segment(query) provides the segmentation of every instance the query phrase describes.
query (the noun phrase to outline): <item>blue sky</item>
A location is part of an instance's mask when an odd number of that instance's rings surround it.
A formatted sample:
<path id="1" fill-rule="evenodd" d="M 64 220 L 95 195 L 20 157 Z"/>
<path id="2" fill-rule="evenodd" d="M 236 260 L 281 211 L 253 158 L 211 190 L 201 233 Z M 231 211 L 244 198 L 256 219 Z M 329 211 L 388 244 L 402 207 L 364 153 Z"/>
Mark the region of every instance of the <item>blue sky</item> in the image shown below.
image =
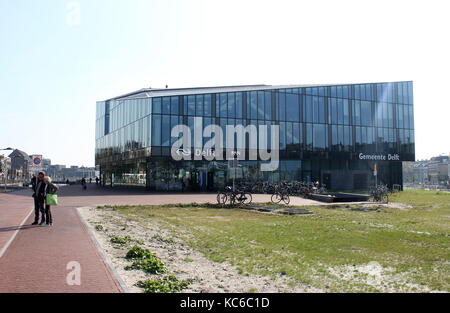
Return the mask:
<path id="1" fill-rule="evenodd" d="M 86 1 L 42 0 L 0 0 L 0 148 L 8 146 L 19 148 L 30 154 L 39 153 L 59 164 L 94 166 L 95 101 L 145 87 L 175 87 L 242 84 L 283 84 L 363 82 L 413 80 L 415 84 L 416 142 L 416 155 L 419 159 L 450 152 L 450 140 L 447 135 L 450 110 L 447 94 L 450 69 L 448 35 L 450 25 L 446 1 L 379 1 L 375 2 L 353 1 L 217 1 L 213 0 L 203 1 L 92 0 Z M 75 14 L 74 5 L 79 8 L 79 16 Z"/>

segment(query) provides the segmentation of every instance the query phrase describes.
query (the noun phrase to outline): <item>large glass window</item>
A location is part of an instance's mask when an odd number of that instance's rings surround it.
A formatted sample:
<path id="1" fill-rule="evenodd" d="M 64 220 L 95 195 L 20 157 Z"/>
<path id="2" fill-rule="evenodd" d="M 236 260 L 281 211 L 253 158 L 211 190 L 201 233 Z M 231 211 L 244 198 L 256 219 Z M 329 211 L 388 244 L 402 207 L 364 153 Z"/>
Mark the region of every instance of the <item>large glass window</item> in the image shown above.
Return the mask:
<path id="1" fill-rule="evenodd" d="M 409 129 L 410 127 L 409 107 L 408 105 L 407 105 L 403 105 L 403 125 L 405 129 Z"/>
<path id="2" fill-rule="evenodd" d="M 350 86 L 342 86 L 342 90 L 343 88 L 342 92 L 343 98 L 349 98 L 350 96 Z"/>
<path id="3" fill-rule="evenodd" d="M 348 151 L 352 151 L 352 136 L 351 127 L 349 126 L 343 126 L 344 130 L 344 135 L 343 133 L 344 138 L 344 142 L 345 150 Z"/>
<path id="4" fill-rule="evenodd" d="M 220 94 L 219 95 L 219 116 L 222 117 L 227 117 L 228 109 L 227 100 L 228 96 L 227 93 L 222 93 Z"/>
<path id="5" fill-rule="evenodd" d="M 343 123 L 347 125 L 350 124 L 349 107 L 349 103 L 347 99 L 344 99 L 340 101 L 342 107 L 343 113 Z"/>
<path id="6" fill-rule="evenodd" d="M 314 113 L 313 108 L 313 101 L 311 96 L 305 96 L 304 99 L 304 121 L 310 123 L 314 121 L 313 117 Z"/>
<path id="7" fill-rule="evenodd" d="M 264 120 L 265 116 L 265 109 L 264 96 L 264 92 L 262 91 L 258 91 L 257 94 L 257 99 L 258 103 L 257 110 L 257 118 L 260 120 Z"/>
<path id="8" fill-rule="evenodd" d="M 408 104 L 413 104 L 413 87 L 412 82 L 408 82 L 408 100 L 409 100 Z"/>
<path id="9" fill-rule="evenodd" d="M 212 99 L 211 94 L 205 94 L 204 97 L 204 115 L 207 116 L 211 116 L 212 114 Z"/>
<path id="10" fill-rule="evenodd" d="M 403 119 L 404 114 L 403 109 L 403 105 L 397 104 L 397 127 L 400 128 L 404 128 L 404 124 Z"/>
<path id="11" fill-rule="evenodd" d="M 307 150 L 308 150 L 312 151 L 313 147 L 313 124 L 307 123 L 306 126 L 306 145 Z"/>
<path id="12" fill-rule="evenodd" d="M 170 97 L 163 97 L 162 100 L 162 114 L 168 114 L 166 115 L 170 114 Z"/>
<path id="13" fill-rule="evenodd" d="M 294 144 L 298 144 L 302 143 L 302 131 L 301 124 L 299 123 L 293 123 L 293 142 Z"/>
<path id="14" fill-rule="evenodd" d="M 332 125 L 331 128 L 331 132 L 332 136 L 331 141 L 331 146 L 334 151 L 339 151 L 340 142 L 339 137 L 339 132 L 338 127 L 340 127 L 336 125 Z"/>
<path id="15" fill-rule="evenodd" d="M 286 125 L 286 144 L 289 145 L 293 144 L 293 127 L 292 122 L 287 122 Z"/>
<path id="16" fill-rule="evenodd" d="M 286 121 L 286 95 L 283 93 L 278 93 L 278 112 L 279 120 L 282 121 Z"/>
<path id="17" fill-rule="evenodd" d="M 409 123 L 410 129 L 414 129 L 414 121 L 413 110 L 413 106 L 409 105 L 411 106 L 408 106 L 409 112 Z"/>
<path id="18" fill-rule="evenodd" d="M 372 109 L 371 102 L 367 101 L 362 101 L 360 102 L 361 108 L 361 125 L 364 126 L 372 126 Z"/>
<path id="19" fill-rule="evenodd" d="M 155 115 L 153 116 L 152 125 L 152 143 L 150 143 L 154 146 L 161 146 L 161 129 L 162 131 L 161 124 L 161 116 L 159 115 Z"/>
<path id="20" fill-rule="evenodd" d="M 170 131 L 169 135 L 171 135 L 171 132 L 174 127 L 180 124 L 181 124 L 182 121 L 180 120 L 179 116 L 172 115 L 171 118 L 171 122 Z M 179 137 L 171 137 L 171 145 L 175 143 L 175 142 Z M 180 136 L 180 134 L 178 135 Z"/>
<path id="21" fill-rule="evenodd" d="M 161 109 L 161 98 L 153 98 L 152 101 L 152 113 L 160 114 L 162 110 Z"/>
<path id="22" fill-rule="evenodd" d="M 286 122 L 280 122 L 279 124 L 280 130 L 279 128 L 280 144 L 280 150 L 282 150 L 286 149 Z"/>
<path id="23" fill-rule="evenodd" d="M 248 98 L 249 104 L 249 108 L 248 112 L 250 112 L 250 116 L 249 114 L 250 119 L 257 119 L 258 114 L 257 99 L 257 93 L 253 91 L 251 92 L 249 92 L 249 96 Z"/>
<path id="24" fill-rule="evenodd" d="M 188 115 L 194 116 L 195 114 L 195 107 L 196 105 L 195 100 L 196 102 L 195 96 L 188 96 L 187 99 L 187 111 Z"/>
<path id="25" fill-rule="evenodd" d="M 293 121 L 297 122 L 300 120 L 299 101 L 299 96 L 294 94 L 286 94 L 286 120 L 289 121 Z"/>
<path id="26" fill-rule="evenodd" d="M 196 95 L 196 110 L 195 115 L 198 116 L 203 116 L 204 114 L 204 96 L 202 95 Z"/>
<path id="27" fill-rule="evenodd" d="M 327 145 L 327 133 L 326 129 L 327 129 L 326 125 L 322 124 L 314 124 L 313 127 L 314 134 L 313 141 L 313 145 L 315 150 L 322 150 L 326 149 Z"/>
<path id="28" fill-rule="evenodd" d="M 265 91 L 264 94 L 264 115 L 266 120 L 271 120 L 272 118 L 272 94 L 271 92 Z"/>
<path id="29" fill-rule="evenodd" d="M 243 102 L 242 98 L 243 96 L 242 92 L 237 92 L 236 95 L 235 101 L 236 111 L 236 115 L 234 115 L 238 118 L 242 118 L 243 116 Z"/>
<path id="30" fill-rule="evenodd" d="M 337 99 L 335 98 L 329 98 L 329 119 L 329 123 L 332 124 L 338 124 L 338 110 Z"/>
<path id="31" fill-rule="evenodd" d="M 323 97 L 313 97 L 313 119 L 314 123 L 325 123 L 325 102 Z"/>
<path id="32" fill-rule="evenodd" d="M 403 103 L 403 90 L 402 85 L 403 84 L 399 83 L 397 85 L 397 98 L 399 103 Z"/>
<path id="33" fill-rule="evenodd" d="M 171 114 L 174 115 L 178 115 L 179 113 L 179 97 L 175 96 L 176 97 L 171 97 Z"/>
<path id="34" fill-rule="evenodd" d="M 339 124 L 344 124 L 344 119 L 343 108 L 342 99 L 336 99 L 337 105 L 338 125 Z"/>
<path id="35" fill-rule="evenodd" d="M 235 103 L 235 93 L 228 93 L 228 104 L 227 109 L 228 107 L 227 113 L 228 111 L 228 116 L 229 118 L 233 118 L 237 117 L 235 115 L 236 108 Z"/>
<path id="36" fill-rule="evenodd" d="M 162 130 L 161 145 L 164 146 L 170 146 L 171 125 L 170 116 L 164 115 L 162 117 Z"/>

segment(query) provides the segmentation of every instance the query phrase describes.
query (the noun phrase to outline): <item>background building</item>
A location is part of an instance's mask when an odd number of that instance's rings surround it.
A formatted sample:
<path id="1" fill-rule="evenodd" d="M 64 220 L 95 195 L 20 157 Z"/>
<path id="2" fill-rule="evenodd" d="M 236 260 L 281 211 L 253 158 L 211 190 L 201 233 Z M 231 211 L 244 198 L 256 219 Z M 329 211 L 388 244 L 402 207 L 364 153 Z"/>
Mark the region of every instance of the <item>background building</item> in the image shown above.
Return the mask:
<path id="1" fill-rule="evenodd" d="M 275 86 L 263 85 L 169 89 L 144 89 L 104 101 L 97 102 L 96 129 L 96 164 L 99 168 L 103 183 L 141 186 L 158 190 L 178 190 L 184 187 L 194 190 L 209 190 L 221 188 L 233 177 L 250 181 L 279 181 L 286 180 L 319 181 L 332 189 L 366 189 L 375 182 L 374 169 L 377 163 L 377 180 L 390 186 L 395 184 L 402 185 L 402 161 L 415 161 L 412 82 L 382 83 L 341 85 L 315 85 Z M 178 139 L 170 137 L 172 127 L 179 124 L 187 125 L 194 132 L 194 117 L 202 117 L 202 126 L 217 124 L 225 130 L 225 125 L 280 125 L 279 149 L 281 162 L 278 170 L 274 172 L 260 172 L 259 165 L 262 161 L 240 161 L 238 170 L 228 168 L 228 161 L 173 161 L 170 152 L 171 145 Z M 385 161 L 373 160 L 381 156 Z"/>
<path id="2" fill-rule="evenodd" d="M 0 183 L 2 184 L 6 183 L 5 182 L 6 179 L 9 183 L 10 178 L 11 166 L 11 160 L 10 158 L 3 155 L 0 155 L 0 179 L 1 179 Z"/>
<path id="3" fill-rule="evenodd" d="M 403 168 L 404 184 L 411 188 L 430 188 L 434 189 L 444 187 L 443 189 L 450 188 L 450 156 L 440 155 L 442 156 L 433 157 L 429 160 L 419 160 L 415 162 L 405 162 Z"/>
<path id="4" fill-rule="evenodd" d="M 433 157 L 428 164 L 428 172 L 429 182 L 432 184 L 445 184 L 448 182 L 449 178 L 448 172 L 449 170 L 449 156 L 439 156 L 437 157 Z"/>
<path id="5" fill-rule="evenodd" d="M 62 179 L 63 181 L 68 180 L 71 182 L 79 181 L 83 178 L 89 180 L 90 178 L 95 179 L 96 176 L 95 167 L 85 167 L 71 166 L 68 168 L 62 168 L 59 175 L 62 175 Z"/>
<path id="6" fill-rule="evenodd" d="M 24 181 L 30 179 L 30 156 L 26 152 L 16 149 L 8 156 L 11 160 L 10 176 L 13 181 Z"/>

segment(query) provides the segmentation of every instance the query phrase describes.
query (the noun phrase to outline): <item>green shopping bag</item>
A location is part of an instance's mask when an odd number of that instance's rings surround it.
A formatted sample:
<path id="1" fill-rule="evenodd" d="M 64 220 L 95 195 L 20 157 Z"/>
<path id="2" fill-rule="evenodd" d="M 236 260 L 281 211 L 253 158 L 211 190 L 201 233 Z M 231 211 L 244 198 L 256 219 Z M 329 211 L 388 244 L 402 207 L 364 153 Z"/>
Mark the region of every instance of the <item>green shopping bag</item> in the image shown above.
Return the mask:
<path id="1" fill-rule="evenodd" d="M 58 199 L 56 194 L 47 194 L 46 197 L 46 204 L 49 205 L 57 205 L 58 203 Z"/>

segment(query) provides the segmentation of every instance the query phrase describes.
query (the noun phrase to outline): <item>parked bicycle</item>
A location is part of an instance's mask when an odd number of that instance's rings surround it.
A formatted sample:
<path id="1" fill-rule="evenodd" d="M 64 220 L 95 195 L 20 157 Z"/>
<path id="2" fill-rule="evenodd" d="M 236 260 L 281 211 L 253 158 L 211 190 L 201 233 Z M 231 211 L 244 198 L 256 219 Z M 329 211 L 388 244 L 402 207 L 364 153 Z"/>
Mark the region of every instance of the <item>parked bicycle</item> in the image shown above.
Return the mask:
<path id="1" fill-rule="evenodd" d="M 280 191 L 276 191 L 271 197 L 271 201 L 274 203 L 280 203 L 282 200 L 287 206 L 290 202 L 290 199 L 289 194 L 287 190 L 278 190 Z"/>
<path id="2" fill-rule="evenodd" d="M 238 204 L 250 204 L 252 201 L 252 195 L 251 193 L 238 190 L 233 191 L 232 187 L 226 185 L 225 190 L 226 191 L 220 192 L 218 193 L 217 198 L 217 202 L 224 205 L 228 203 L 227 202 L 231 205 Z"/>
<path id="3" fill-rule="evenodd" d="M 385 185 L 379 185 L 375 187 L 373 187 L 370 191 L 370 198 L 372 201 L 373 202 L 377 202 L 388 203 L 389 199 L 389 190 L 387 186 Z"/>

